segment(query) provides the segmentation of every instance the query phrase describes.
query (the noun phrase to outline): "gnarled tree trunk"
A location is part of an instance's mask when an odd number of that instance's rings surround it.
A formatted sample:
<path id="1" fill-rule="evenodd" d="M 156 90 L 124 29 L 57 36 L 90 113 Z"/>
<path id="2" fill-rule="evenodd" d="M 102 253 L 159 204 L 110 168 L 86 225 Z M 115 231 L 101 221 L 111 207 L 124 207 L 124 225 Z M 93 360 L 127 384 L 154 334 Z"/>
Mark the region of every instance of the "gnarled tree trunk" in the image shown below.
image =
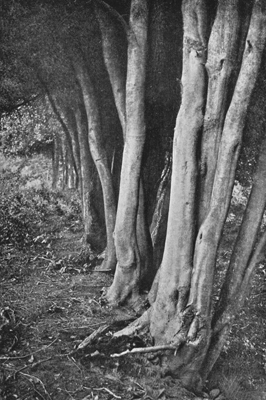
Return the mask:
<path id="1" fill-rule="evenodd" d="M 102 136 L 101 127 L 101 121 L 95 89 L 89 75 L 85 70 L 84 66 L 80 65 L 79 63 L 75 63 L 75 69 L 82 94 L 87 115 L 88 127 L 88 135 L 90 151 L 92 155 L 101 183 L 103 195 L 106 229 L 107 245 L 104 262 L 101 269 L 105 271 L 111 271 L 115 269 L 116 263 L 116 255 L 113 235 L 116 216 L 116 205 L 113 187 L 111 172 Z"/>
<path id="2" fill-rule="evenodd" d="M 123 155 L 120 186 L 117 215 L 115 229 L 115 239 L 116 253 L 118 262 L 113 283 L 109 289 L 107 295 L 109 302 L 115 304 L 123 302 L 125 299 L 130 298 L 132 303 L 138 301 L 139 290 L 139 286 L 141 275 L 141 265 L 145 266 L 146 262 L 141 257 L 140 251 L 142 243 L 146 247 L 145 241 L 138 243 L 137 232 L 137 221 L 138 211 L 140 208 L 139 220 L 144 217 L 143 212 L 139 205 L 140 187 L 141 162 L 145 139 L 144 97 L 146 64 L 147 41 L 148 8 L 147 1 L 133 0 L 131 4 L 130 21 L 130 26 L 128 32 L 128 64 L 126 86 L 126 106 L 125 111 L 126 115 L 125 140 Z M 121 124 L 124 125 L 124 113 L 121 107 Z M 146 240 L 145 232 L 138 237 Z"/>
<path id="3" fill-rule="evenodd" d="M 167 344 L 176 347 L 175 353 L 166 357 L 169 371 L 180 377 L 185 385 L 199 390 L 221 351 L 223 343 L 235 314 L 243 302 L 244 295 L 254 267 L 261 258 L 263 246 L 266 242 L 266 236 L 264 233 L 254 249 L 265 205 L 265 143 L 264 143 L 247 210 L 233 251 L 230 265 L 216 313 L 212 315 L 212 296 L 215 266 L 218 247 L 229 208 L 239 154 L 248 106 L 258 73 L 266 38 L 266 6 L 261 0 L 255 0 L 243 51 L 241 65 L 232 95 L 227 92 L 231 74 L 230 59 L 236 59 L 235 52 L 237 44 L 242 40 L 236 23 L 240 18 L 240 2 L 232 0 L 220 0 L 209 43 L 209 58 L 207 61 L 207 40 L 206 36 L 208 24 L 206 4 L 205 0 L 184 0 L 182 8 L 184 30 L 183 49 L 182 100 L 176 123 L 173 151 L 173 167 L 171 183 L 170 202 L 166 240 L 162 264 L 153 286 L 153 291 L 150 297 L 151 307 L 141 318 L 117 335 L 131 333 L 145 324 L 150 326 L 150 332 L 156 344 Z M 208 166 L 206 180 L 202 180 L 202 166 L 205 161 Z M 217 54 L 214 46 L 223 43 L 224 54 Z M 201 183 L 201 202 L 197 202 L 197 189 Z M 202 150 L 203 164 L 199 162 L 201 158 L 200 148 Z"/>
<path id="4" fill-rule="evenodd" d="M 126 143 L 127 128 L 126 121 L 126 70 L 125 57 L 121 51 L 124 47 L 127 33 L 130 43 L 132 40 L 132 36 L 130 36 L 129 29 L 122 17 L 113 10 L 111 10 L 105 3 L 95 4 L 95 11 L 99 22 L 102 38 L 103 55 L 105 64 L 109 77 L 118 114 L 123 134 L 124 144 Z M 145 209 L 145 203 L 142 179 L 140 176 L 140 185 L 138 202 L 136 227 L 137 233 L 136 237 L 138 250 L 140 255 L 142 286 L 149 286 L 154 274 L 150 271 L 152 250 Z M 121 302 L 126 298 L 117 287 L 116 294 L 113 298 L 112 302 Z M 130 96 L 132 96 L 133 90 L 130 83 L 128 86 L 131 92 Z M 108 296 L 111 301 L 110 290 Z M 132 63 L 132 57 L 129 62 Z M 129 289 L 128 295 L 131 294 Z"/>

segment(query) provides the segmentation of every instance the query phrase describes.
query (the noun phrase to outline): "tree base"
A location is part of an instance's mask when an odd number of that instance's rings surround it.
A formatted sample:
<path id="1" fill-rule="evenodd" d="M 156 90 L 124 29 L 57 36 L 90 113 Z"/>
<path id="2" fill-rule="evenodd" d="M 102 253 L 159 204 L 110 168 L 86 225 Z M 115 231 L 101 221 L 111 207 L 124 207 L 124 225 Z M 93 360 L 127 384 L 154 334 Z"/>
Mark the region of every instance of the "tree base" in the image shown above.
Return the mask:
<path id="1" fill-rule="evenodd" d="M 162 375 L 167 376 L 168 375 L 180 380 L 184 388 L 194 392 L 194 393 L 199 394 L 202 392 L 203 382 L 199 372 L 198 371 L 198 367 L 197 356 L 195 356 L 195 366 L 193 363 L 193 355 L 196 349 L 193 345 L 182 341 L 184 342 L 174 345 L 172 344 L 162 343 L 158 346 L 154 344 L 154 352 L 158 352 L 162 368 Z M 125 336 L 137 336 L 140 334 L 145 334 L 149 333 L 152 308 L 151 307 L 143 313 L 140 317 L 121 330 L 112 335 L 116 337 Z M 151 352 L 150 347 L 146 352 Z M 146 353 L 144 348 L 142 352 Z"/>
<path id="2" fill-rule="evenodd" d="M 102 263 L 96 266 L 94 269 L 95 272 L 99 272 L 114 273 L 115 269 L 116 262 L 113 262 L 113 260 L 104 259 Z"/>
<path id="3" fill-rule="evenodd" d="M 150 309 L 147 309 L 141 316 L 126 327 L 123 329 L 115 333 L 114 334 L 115 337 L 124 336 L 130 336 L 137 335 L 140 331 L 144 332 L 146 328 L 147 329 L 148 329 L 150 320 Z"/>

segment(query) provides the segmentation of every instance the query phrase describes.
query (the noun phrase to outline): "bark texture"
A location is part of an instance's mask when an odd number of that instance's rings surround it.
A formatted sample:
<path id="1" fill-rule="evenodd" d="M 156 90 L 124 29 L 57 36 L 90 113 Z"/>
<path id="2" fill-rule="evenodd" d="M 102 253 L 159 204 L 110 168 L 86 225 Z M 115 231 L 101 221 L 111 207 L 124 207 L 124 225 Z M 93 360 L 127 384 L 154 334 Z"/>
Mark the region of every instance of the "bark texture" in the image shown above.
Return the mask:
<path id="1" fill-rule="evenodd" d="M 207 25 L 205 5 L 204 1 L 184 1 L 183 6 L 184 29 L 183 50 L 182 99 L 180 110 L 177 117 L 173 148 L 173 161 L 169 212 L 165 248 L 161 268 L 157 295 L 151 315 L 151 333 L 155 340 L 156 344 L 167 343 L 179 344 L 185 340 L 184 332 L 180 331 L 184 321 L 185 315 L 181 315 L 185 309 L 189 292 L 192 267 L 195 236 L 195 203 L 197 172 L 197 161 L 196 156 L 198 142 L 203 122 L 203 114 L 205 102 L 206 80 L 204 64 L 206 60 L 206 31 Z"/>
<path id="2" fill-rule="evenodd" d="M 200 370 L 203 361 L 204 361 L 211 337 L 211 313 L 213 281 L 217 251 L 226 217 L 228 212 L 237 164 L 248 105 L 258 74 L 265 37 L 264 27 L 265 23 L 265 18 L 262 13 L 262 6 L 261 2 L 255 2 L 240 71 L 230 105 L 226 114 L 219 151 L 210 204 L 209 211 L 199 231 L 195 245 L 193 272 L 190 291 L 189 304 L 193 311 L 194 315 L 190 330 L 189 337 L 191 347 L 196 344 L 197 349 L 190 361 L 193 370 Z M 189 361 L 186 365 L 189 369 Z"/>
<path id="3" fill-rule="evenodd" d="M 235 172 L 240 149 L 247 110 L 250 99 L 258 74 L 264 44 L 262 38 L 265 40 L 264 24 L 265 19 L 262 13 L 257 9 L 261 7 L 257 1 L 254 6 L 254 9 L 246 42 L 246 47 L 243 56 L 241 68 L 231 102 L 225 118 L 223 132 L 218 157 L 209 211 L 207 216 L 199 231 L 195 247 L 194 270 L 190 300 L 191 303 L 197 304 L 197 311 L 201 310 L 208 315 L 210 311 L 210 306 L 211 296 L 209 295 L 213 281 L 213 274 L 216 254 L 222 231 L 230 203 L 232 190 L 234 183 Z"/>
<path id="4" fill-rule="evenodd" d="M 165 162 L 165 166 L 162 172 L 156 198 L 156 204 L 152 220 L 150 227 L 151 237 L 153 248 L 153 261 L 154 267 L 157 272 L 161 264 L 165 242 L 168 215 L 170 195 L 171 166 L 171 157 L 167 153 Z"/>
<path id="5" fill-rule="evenodd" d="M 125 46 L 125 42 L 129 29 L 122 18 L 110 11 L 106 5 L 104 6 L 100 1 L 100 4 L 96 3 L 95 8 L 100 27 L 102 38 L 103 56 L 105 64 L 109 77 L 118 114 L 121 125 L 124 141 L 126 143 L 126 61 L 122 51 Z M 140 255 L 142 276 L 145 282 L 152 281 L 152 273 L 148 275 L 148 268 L 151 264 L 151 245 L 149 241 L 149 233 L 146 220 L 144 202 L 144 192 L 142 188 L 142 183 L 140 183 L 140 188 L 138 202 L 137 228 L 137 242 Z"/>
<path id="6" fill-rule="evenodd" d="M 239 0 L 221 0 L 219 3 L 217 13 L 208 43 L 208 59 L 206 65 L 208 76 L 208 87 L 207 100 L 202 137 L 202 144 L 200 166 L 200 183 L 199 187 L 200 193 L 199 200 L 200 204 L 199 208 L 198 227 L 202 224 L 208 212 L 209 208 L 220 142 L 224 122 L 224 118 L 230 101 L 230 92 L 234 83 L 232 77 L 235 67 L 238 55 L 240 25 L 239 4 Z"/>
<path id="7" fill-rule="evenodd" d="M 52 165 L 53 174 L 52 179 L 52 188 L 55 189 L 56 189 L 59 179 L 59 162 L 60 152 L 59 148 L 60 144 L 60 139 L 57 134 L 54 135 L 53 144 Z"/>
<path id="8" fill-rule="evenodd" d="M 204 1 L 185 0 L 182 7 L 184 28 L 183 51 L 182 100 L 176 123 L 173 150 L 173 167 L 171 183 L 170 202 L 165 248 L 161 267 L 156 276 L 150 296 L 151 308 L 143 317 L 127 328 L 129 333 L 147 324 L 147 318 L 150 322 L 150 331 L 157 345 L 174 345 L 177 353 L 166 357 L 170 372 L 180 377 L 186 386 L 200 389 L 203 383 L 221 351 L 235 313 L 243 303 L 246 291 L 255 266 L 261 259 L 266 240 L 266 233 L 262 234 L 261 239 L 257 238 L 266 202 L 265 191 L 265 143 L 263 144 L 257 172 L 246 213 L 236 242 L 216 313 L 212 320 L 212 294 L 217 251 L 225 222 L 228 213 L 248 106 L 259 71 L 266 35 L 266 10 L 265 3 L 259 0 L 255 0 L 243 51 L 241 65 L 232 93 L 228 92 L 232 76 L 232 61 L 238 58 L 237 45 L 242 39 L 242 33 L 235 21 L 239 20 L 239 2 L 220 0 L 209 44 L 209 58 L 206 65 L 206 29 L 208 25 Z M 199 179 L 203 196 L 197 210 L 197 187 Z M 199 148 L 203 152 L 202 163 L 198 166 Z M 207 167 L 207 175 L 201 175 L 204 162 Z M 219 42 L 221 37 L 222 50 L 216 48 Z M 213 151 L 216 156 L 212 159 Z"/>
<path id="9" fill-rule="evenodd" d="M 104 4 L 96 2 L 95 5 L 95 11 L 100 27 L 102 39 L 103 56 L 105 65 L 108 73 L 117 110 L 122 129 L 123 134 L 125 137 L 126 127 L 126 99 L 125 101 L 126 93 L 126 61 L 121 48 L 119 35 L 123 34 L 121 27 L 121 22 L 122 18 L 116 17 L 110 13 Z M 124 33 L 125 38 L 126 40 L 126 33 Z M 124 23 L 122 27 L 126 27 Z"/>
<path id="10" fill-rule="evenodd" d="M 110 303 L 115 304 L 123 302 L 130 296 L 132 303 L 138 300 L 141 271 L 141 261 L 140 248 L 137 238 L 137 218 L 139 207 L 140 178 L 142 154 L 145 141 L 144 93 L 145 87 L 147 40 L 148 6 L 147 1 L 133 0 L 131 4 L 130 21 L 130 25 L 128 33 L 128 64 L 126 86 L 126 130 L 122 164 L 120 187 L 117 216 L 115 230 L 115 237 L 116 253 L 118 262 L 113 283 L 107 293 L 107 298 Z"/>
<path id="11" fill-rule="evenodd" d="M 231 325 L 237 313 L 242 307 L 248 293 L 248 288 L 252 275 L 257 264 L 265 258 L 264 254 L 266 239 L 266 233 L 259 235 L 266 204 L 266 139 L 264 138 L 262 145 L 257 167 L 257 170 L 253 179 L 253 184 L 249 199 L 238 236 L 235 243 L 229 266 L 221 292 L 219 302 L 212 320 L 213 335 L 206 359 L 203 371 L 204 378 L 206 378 L 217 360 L 225 341 Z"/>
<path id="12" fill-rule="evenodd" d="M 66 123 L 69 127 L 69 129 L 71 140 L 71 144 L 73 151 L 73 156 L 75 161 L 76 167 L 77 173 L 76 171 L 75 182 L 75 188 L 81 190 L 80 180 L 81 174 L 81 168 L 80 151 L 78 138 L 78 134 L 75 117 L 75 114 L 72 108 L 68 107 L 65 111 L 64 116 Z"/>
<path id="13" fill-rule="evenodd" d="M 101 120 L 97 98 L 94 86 L 89 74 L 86 71 L 80 64 L 76 63 L 75 66 L 77 77 L 81 90 L 87 115 L 89 147 L 100 178 L 103 194 L 105 218 L 107 243 L 107 247 L 103 267 L 104 270 L 114 270 L 116 265 L 116 255 L 113 235 L 116 216 L 116 205 L 112 181 L 112 177 L 107 155 L 102 137 L 101 126 Z"/>
<path id="14" fill-rule="evenodd" d="M 81 170 L 82 201 L 82 205 L 85 236 L 86 243 L 90 244 L 93 250 L 103 250 L 104 246 L 103 242 L 105 237 L 105 234 L 101 225 L 100 220 L 99 212 L 96 207 L 100 195 L 98 189 L 97 180 L 96 182 L 97 177 L 89 147 L 88 139 L 87 122 L 84 106 L 81 104 L 75 111 L 75 116 L 78 135 L 79 146 L 80 150 Z"/>

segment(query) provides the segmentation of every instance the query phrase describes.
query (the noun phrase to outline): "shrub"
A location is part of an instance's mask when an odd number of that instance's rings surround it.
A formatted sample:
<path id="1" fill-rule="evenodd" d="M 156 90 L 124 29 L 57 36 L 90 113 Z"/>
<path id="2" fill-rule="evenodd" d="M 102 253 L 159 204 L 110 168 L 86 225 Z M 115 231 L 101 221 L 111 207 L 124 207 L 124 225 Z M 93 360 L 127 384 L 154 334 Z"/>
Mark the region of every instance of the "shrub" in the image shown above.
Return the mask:
<path id="1" fill-rule="evenodd" d="M 67 219 L 65 220 L 79 219 L 80 213 L 80 207 L 79 200 L 77 195 L 69 194 L 58 191 L 52 191 L 44 185 L 38 188 L 21 189 L 21 178 L 18 172 L 12 173 L 9 172 L 4 174 L 0 179 L 0 224 L 1 228 L 0 235 L 0 246 L 7 245 L 11 245 L 16 247 L 22 249 L 26 246 L 31 246 L 35 245 L 34 238 L 42 233 L 42 225 L 50 216 L 55 217 L 56 215 Z"/>
<path id="2" fill-rule="evenodd" d="M 16 180 L 13 178 L 12 182 L 5 186 L 5 190 L 1 193 L 0 200 L 0 224 L 1 228 L 0 235 L 0 246 L 10 244 L 18 248 L 22 248 L 33 244 L 33 239 L 38 231 L 38 227 L 42 220 L 43 220 L 44 214 L 41 208 L 35 201 L 32 192 L 19 192 L 14 184 Z"/>

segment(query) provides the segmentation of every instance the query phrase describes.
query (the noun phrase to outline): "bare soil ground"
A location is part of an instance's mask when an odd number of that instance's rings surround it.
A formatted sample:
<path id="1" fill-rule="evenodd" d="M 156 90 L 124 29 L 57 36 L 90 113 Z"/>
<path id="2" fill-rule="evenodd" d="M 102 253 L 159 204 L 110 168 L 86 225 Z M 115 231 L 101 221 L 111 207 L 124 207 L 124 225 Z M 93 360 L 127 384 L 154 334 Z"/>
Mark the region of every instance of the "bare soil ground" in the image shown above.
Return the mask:
<path id="1" fill-rule="evenodd" d="M 112 277 L 104 273 L 94 272 L 92 268 L 95 265 L 83 251 L 82 242 L 82 230 L 80 226 L 73 228 L 63 225 L 64 219 L 47 221 L 45 240 L 35 249 L 6 254 L 1 267 L 0 285 L 1 289 L 0 318 L 0 399 L 6 400 L 17 399 L 29 400 L 34 399 L 50 400 L 81 399 L 164 399 L 168 398 L 187 399 L 195 397 L 179 387 L 179 383 L 169 377 L 160 379 L 160 367 L 158 361 L 150 362 L 146 356 L 130 355 L 114 358 L 109 355 L 124 351 L 133 347 L 145 344 L 141 338 L 137 338 L 138 344 L 123 339 L 118 341 L 110 340 L 112 332 L 121 328 L 136 316 L 128 309 L 111 309 L 101 302 L 101 289 L 110 285 Z M 82 350 L 77 349 L 81 342 L 93 332 L 101 327 L 105 328 L 104 335 Z"/>
<path id="2" fill-rule="evenodd" d="M 112 277 L 104 273 L 94 272 L 93 268 L 98 261 L 85 252 L 82 243 L 82 228 L 79 224 L 67 223 L 63 217 L 57 216 L 48 220 L 43 230 L 44 234 L 35 240 L 40 244 L 30 249 L 9 252 L 8 247 L 4 251 L 0 273 L 0 399 L 6 400 L 21 399 L 61 400 L 70 399 L 74 400 L 151 399 L 191 399 L 195 396 L 181 388 L 179 382 L 168 376 L 161 376 L 160 358 L 147 355 L 128 355 L 121 357 L 111 357 L 112 354 L 148 344 L 147 337 L 137 337 L 133 342 L 123 339 L 117 341 L 111 340 L 111 333 L 121 328 L 136 316 L 128 309 L 111 309 L 101 301 L 101 289 L 111 284 Z M 261 268 L 255 278 L 251 294 L 251 300 L 236 321 L 224 352 L 210 380 L 208 391 L 214 387 L 219 387 L 228 400 L 253 399 L 266 399 L 265 360 L 266 339 L 265 284 L 264 277 L 265 269 Z M 94 342 L 80 350 L 78 348 L 87 337 L 101 327 L 105 330 Z M 227 242 L 220 254 L 220 266 L 227 262 L 228 255 Z M 232 230 L 236 221 L 232 218 Z"/>

